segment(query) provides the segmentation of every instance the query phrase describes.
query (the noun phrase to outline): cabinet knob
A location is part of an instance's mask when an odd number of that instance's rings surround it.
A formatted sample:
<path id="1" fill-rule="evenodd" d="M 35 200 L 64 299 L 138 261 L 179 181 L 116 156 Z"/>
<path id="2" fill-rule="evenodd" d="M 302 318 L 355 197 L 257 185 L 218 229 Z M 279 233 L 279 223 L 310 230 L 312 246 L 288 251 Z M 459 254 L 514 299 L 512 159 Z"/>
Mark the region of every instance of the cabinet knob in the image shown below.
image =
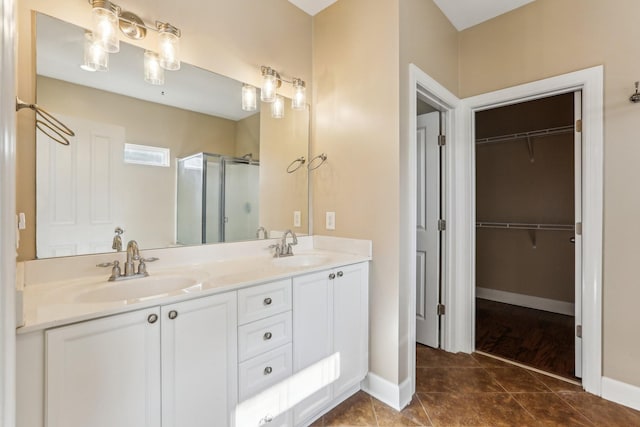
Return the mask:
<path id="1" fill-rule="evenodd" d="M 268 297 L 264 299 L 263 304 L 266 305 L 271 305 L 272 303 L 272 299 L 269 297 Z"/>
<path id="2" fill-rule="evenodd" d="M 273 421 L 273 417 L 269 415 L 267 415 L 259 421 L 259 426 L 263 426 L 264 425 L 272 422 Z"/>
<path id="3" fill-rule="evenodd" d="M 336 276 L 335 273 L 330 273 L 329 275 L 329 279 L 331 280 L 335 279 Z"/>
<path id="4" fill-rule="evenodd" d="M 272 367 L 268 366 L 266 367 L 265 367 L 264 371 L 264 375 L 268 375 L 272 373 L 273 370 Z"/>
<path id="5" fill-rule="evenodd" d="M 343 277 L 344 274 L 343 271 L 339 271 L 337 274 L 338 277 Z"/>
<path id="6" fill-rule="evenodd" d="M 270 340 L 272 337 L 272 333 L 270 332 L 266 332 L 265 334 L 264 332 L 263 338 L 266 342 L 266 340 Z"/>
<path id="7" fill-rule="evenodd" d="M 168 314 L 169 319 L 173 319 L 172 320 L 178 317 L 178 312 L 175 310 L 171 310 Z"/>
<path id="8" fill-rule="evenodd" d="M 149 323 L 153 324 L 154 323 L 158 320 L 158 315 L 156 314 L 150 314 L 147 319 Z"/>

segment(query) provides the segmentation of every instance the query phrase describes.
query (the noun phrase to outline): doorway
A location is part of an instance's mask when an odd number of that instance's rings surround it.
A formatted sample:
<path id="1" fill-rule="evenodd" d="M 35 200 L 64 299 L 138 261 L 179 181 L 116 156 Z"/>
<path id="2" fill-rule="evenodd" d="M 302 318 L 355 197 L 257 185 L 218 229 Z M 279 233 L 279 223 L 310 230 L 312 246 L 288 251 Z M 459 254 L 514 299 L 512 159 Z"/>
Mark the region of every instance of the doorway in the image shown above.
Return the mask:
<path id="1" fill-rule="evenodd" d="M 570 379 L 581 377 L 581 338 L 579 332 L 581 327 L 580 308 L 582 298 L 581 275 L 582 242 L 580 237 L 582 177 L 581 94 L 580 90 L 475 112 L 476 234 L 476 292 L 476 350 L 517 362 Z"/>

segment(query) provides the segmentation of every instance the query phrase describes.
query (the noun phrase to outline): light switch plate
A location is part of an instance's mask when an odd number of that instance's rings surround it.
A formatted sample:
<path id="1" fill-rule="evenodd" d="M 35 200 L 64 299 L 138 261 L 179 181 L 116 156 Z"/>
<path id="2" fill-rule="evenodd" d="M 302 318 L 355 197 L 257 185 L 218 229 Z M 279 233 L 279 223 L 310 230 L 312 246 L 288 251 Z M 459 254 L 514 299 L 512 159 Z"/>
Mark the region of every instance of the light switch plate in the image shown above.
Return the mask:
<path id="1" fill-rule="evenodd" d="M 300 227 L 301 225 L 301 212 L 299 211 L 294 211 L 293 215 L 293 219 L 294 227 Z"/>
<path id="2" fill-rule="evenodd" d="M 325 228 L 328 230 L 335 230 L 335 223 L 336 219 L 335 216 L 335 212 L 326 212 L 326 221 Z"/>

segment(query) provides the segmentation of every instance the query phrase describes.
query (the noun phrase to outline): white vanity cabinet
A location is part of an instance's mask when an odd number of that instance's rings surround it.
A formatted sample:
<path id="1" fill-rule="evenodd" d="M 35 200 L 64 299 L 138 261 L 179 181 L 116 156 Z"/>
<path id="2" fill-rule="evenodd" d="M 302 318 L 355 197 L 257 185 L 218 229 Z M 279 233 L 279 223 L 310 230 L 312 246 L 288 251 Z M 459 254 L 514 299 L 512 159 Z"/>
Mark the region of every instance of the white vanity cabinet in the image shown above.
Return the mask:
<path id="1" fill-rule="evenodd" d="M 46 427 L 52 427 L 162 427 L 231 425 L 237 398 L 237 325 L 236 292 L 204 297 L 169 305 L 121 314 L 53 329 L 46 331 Z"/>
<path id="2" fill-rule="evenodd" d="M 303 425 L 311 421 L 328 408 L 334 405 L 360 388 L 360 383 L 366 376 L 368 369 L 368 263 L 365 262 L 293 278 L 293 319 L 294 373 L 337 353 L 340 361 L 340 371 L 338 379 L 328 386 L 323 387 L 294 407 L 294 425 Z"/>

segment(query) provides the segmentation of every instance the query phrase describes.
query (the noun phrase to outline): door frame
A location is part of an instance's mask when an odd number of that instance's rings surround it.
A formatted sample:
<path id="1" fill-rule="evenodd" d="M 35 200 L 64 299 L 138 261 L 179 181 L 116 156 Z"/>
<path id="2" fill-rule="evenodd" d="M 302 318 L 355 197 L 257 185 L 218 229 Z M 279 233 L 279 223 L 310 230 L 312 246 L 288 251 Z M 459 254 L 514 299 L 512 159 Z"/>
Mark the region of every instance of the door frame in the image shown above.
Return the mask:
<path id="1" fill-rule="evenodd" d="M 406 171 L 401 176 L 407 188 L 403 205 L 406 210 L 404 227 L 414 227 L 416 216 L 416 176 L 414 135 L 416 127 L 416 99 L 419 93 L 447 112 L 447 148 L 445 156 L 446 177 L 445 198 L 447 229 L 444 239 L 446 247 L 443 283 L 443 298 L 446 308 L 443 325 L 443 347 L 446 351 L 472 353 L 475 348 L 475 201 L 475 130 L 474 115 L 477 111 L 579 90 L 583 92 L 583 155 L 582 164 L 583 188 L 582 306 L 583 322 L 583 386 L 586 391 L 599 396 L 602 392 L 602 279 L 603 255 L 603 66 L 597 66 L 471 97 L 461 100 L 413 64 L 410 64 L 409 107 L 409 139 L 405 152 L 409 158 L 403 158 Z M 403 253 L 408 265 L 401 272 L 409 287 L 408 311 L 409 319 L 408 366 L 411 395 L 402 395 L 401 402 L 408 403 L 415 390 L 415 289 L 416 267 L 415 257 L 416 237 L 405 230 L 408 239 Z"/>

